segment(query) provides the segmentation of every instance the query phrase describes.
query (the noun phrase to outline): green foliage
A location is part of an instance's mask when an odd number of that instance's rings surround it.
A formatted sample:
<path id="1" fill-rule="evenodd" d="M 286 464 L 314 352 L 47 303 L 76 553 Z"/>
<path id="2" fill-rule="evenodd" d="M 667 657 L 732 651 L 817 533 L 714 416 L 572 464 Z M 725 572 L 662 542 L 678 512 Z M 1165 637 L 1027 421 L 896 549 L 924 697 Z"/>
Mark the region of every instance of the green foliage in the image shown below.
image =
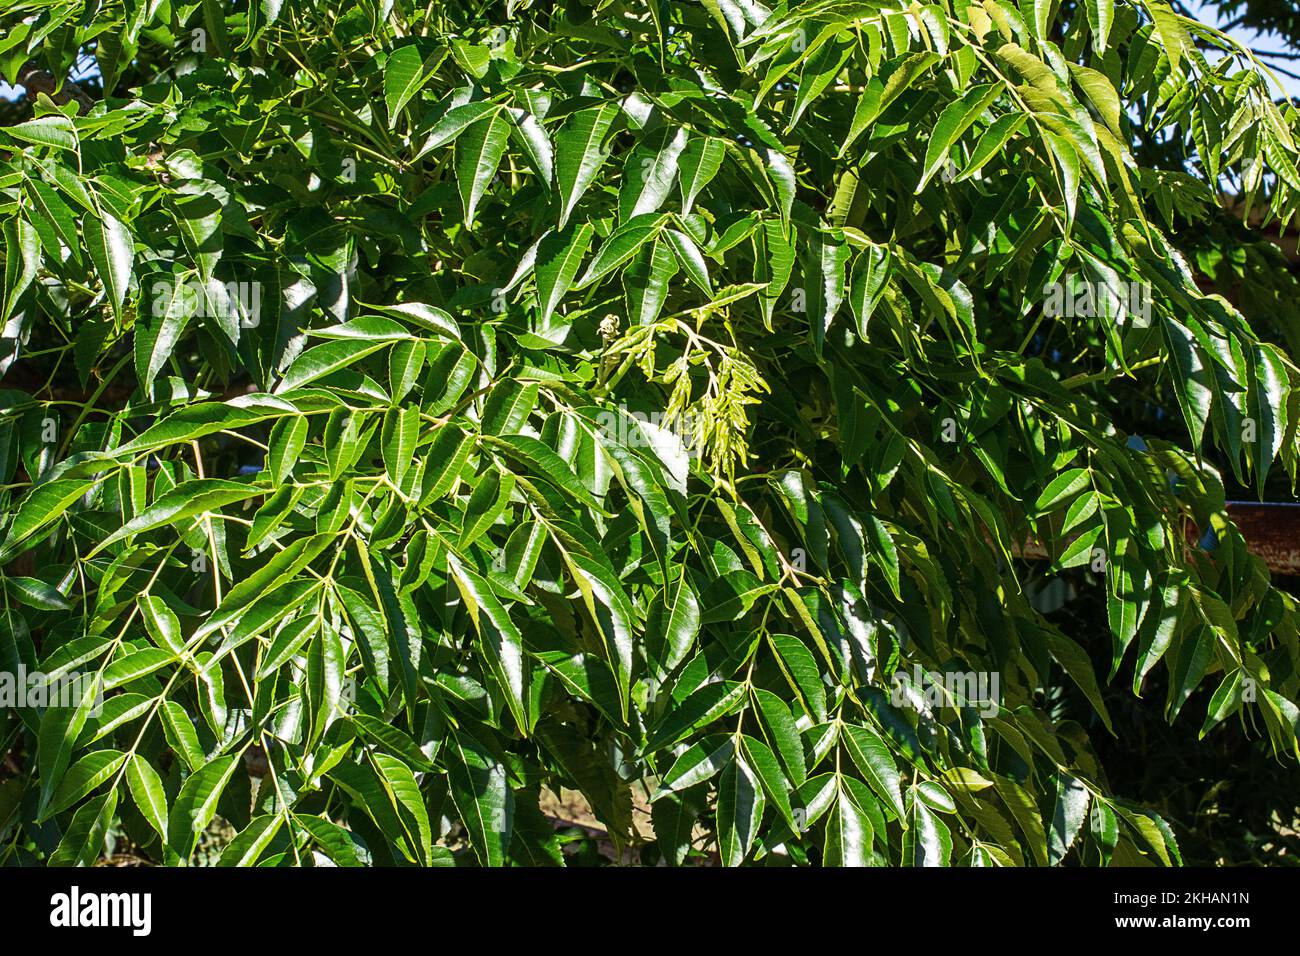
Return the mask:
<path id="1" fill-rule="evenodd" d="M 82 699 L 0 710 L 0 860 L 86 863 L 116 824 L 151 859 L 182 864 L 218 816 L 237 831 L 220 856 L 224 864 L 557 864 L 564 848 L 538 808 L 541 789 L 579 791 L 619 848 L 640 847 L 645 861 L 868 865 L 1180 863 L 1169 822 L 1111 787 L 1091 738 L 1123 732 L 1105 702 L 1122 667 L 1143 707 L 1216 733 L 1238 723 L 1293 759 L 1300 697 L 1297 605 L 1247 548 L 1225 512 L 1225 489 L 1295 481 L 1300 398 L 1295 303 L 1274 263 L 1236 304 L 1196 280 L 1266 255 L 1250 235 L 1236 257 L 1217 195 L 1221 180 L 1284 226 L 1297 206 L 1296 109 L 1275 104 L 1253 57 L 1158 0 L 1083 4 L 805 2 L 461 3 L 4 2 L 0 71 L 13 82 L 29 61 L 59 78 L 88 49 L 102 72 L 99 103 L 38 96 L 29 122 L 0 127 L 0 214 L 5 244 L 0 454 L 1 669 L 97 678 Z M 1106 632 L 1065 633 L 1035 609 L 1018 552 L 1033 538 L 1058 569 L 1087 566 L 1105 586 Z M 1137 393 L 1179 428 L 1143 430 L 1122 403 Z M 951 680 L 940 698 L 920 672 L 993 677 L 991 698 Z M 1074 282 L 1090 291 L 1065 318 L 1047 300 Z M 1187 524 L 1218 535 L 1213 552 L 1187 543 Z M 652 828 L 635 824 L 634 796 L 649 792 Z"/>

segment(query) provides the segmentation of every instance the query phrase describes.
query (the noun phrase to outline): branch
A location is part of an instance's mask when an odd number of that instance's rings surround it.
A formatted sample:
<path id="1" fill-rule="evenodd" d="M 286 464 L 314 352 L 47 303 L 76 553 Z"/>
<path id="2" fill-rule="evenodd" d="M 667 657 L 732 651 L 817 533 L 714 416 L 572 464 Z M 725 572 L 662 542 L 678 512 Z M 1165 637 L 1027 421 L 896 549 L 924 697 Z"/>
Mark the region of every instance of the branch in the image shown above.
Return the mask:
<path id="1" fill-rule="evenodd" d="M 48 96 L 57 104 L 62 106 L 75 99 L 78 115 L 83 115 L 95 106 L 95 101 L 82 90 L 76 83 L 69 80 L 64 81 L 61 88 L 53 74 L 34 65 L 28 65 L 19 75 L 18 84 L 25 88 L 30 99 L 34 99 L 38 94 L 43 93 Z"/>

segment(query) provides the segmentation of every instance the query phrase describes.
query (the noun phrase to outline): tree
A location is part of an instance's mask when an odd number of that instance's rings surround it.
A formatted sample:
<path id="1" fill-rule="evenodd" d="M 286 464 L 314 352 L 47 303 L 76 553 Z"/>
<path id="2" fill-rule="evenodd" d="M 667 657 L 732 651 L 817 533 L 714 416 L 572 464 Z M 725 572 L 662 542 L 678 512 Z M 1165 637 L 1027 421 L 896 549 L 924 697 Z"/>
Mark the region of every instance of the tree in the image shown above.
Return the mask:
<path id="1" fill-rule="evenodd" d="M 1300 12 L 1291 0 L 1213 0 L 1207 5 L 1220 10 L 1226 22 L 1225 26 L 1231 28 L 1242 27 L 1267 36 L 1275 35 L 1287 45 L 1294 46 L 1300 38 Z M 1284 58 L 1291 59 L 1293 55 L 1287 54 Z"/>
<path id="2" fill-rule="evenodd" d="M 1294 756 L 1300 687 L 1296 602 L 1249 552 L 1224 509 L 1228 490 L 1289 495 L 1297 466 L 1297 299 L 1281 253 L 1247 223 L 1290 219 L 1297 202 L 1296 109 L 1279 104 L 1253 55 L 1158 0 L 1060 7 L 989 0 L 894 7 L 877 3 L 457 3 L 132 0 L 124 4 L 7 2 L 1 68 L 64 77 L 82 50 L 99 65 L 90 98 L 36 96 L 31 120 L 0 128 L 6 388 L 0 413 L 4 672 L 40 673 L 78 692 L 2 711 L 0 745 L 14 758 L 0 800 L 7 861 L 88 862 L 118 829 L 156 861 L 183 862 L 217 813 L 237 829 L 223 862 L 559 864 L 563 851 L 539 807 L 540 788 L 579 790 L 617 843 L 678 864 L 712 851 L 722 863 L 1013 864 L 1180 862 L 1175 832 L 1157 813 L 1112 791 L 1091 740 L 1116 733 L 1102 691 L 1119 670 L 1169 720 L 1242 724 Z M 1024 586 L 1027 546 L 1104 584 L 1108 633 L 1066 633 L 1038 611 Z M 649 792 L 654 837 L 633 825 L 634 796 Z M 1245 222 L 1221 207 L 1220 186 L 1239 189 Z M 1187 526 L 1213 533 L 1213 550 L 1188 542 Z"/>

